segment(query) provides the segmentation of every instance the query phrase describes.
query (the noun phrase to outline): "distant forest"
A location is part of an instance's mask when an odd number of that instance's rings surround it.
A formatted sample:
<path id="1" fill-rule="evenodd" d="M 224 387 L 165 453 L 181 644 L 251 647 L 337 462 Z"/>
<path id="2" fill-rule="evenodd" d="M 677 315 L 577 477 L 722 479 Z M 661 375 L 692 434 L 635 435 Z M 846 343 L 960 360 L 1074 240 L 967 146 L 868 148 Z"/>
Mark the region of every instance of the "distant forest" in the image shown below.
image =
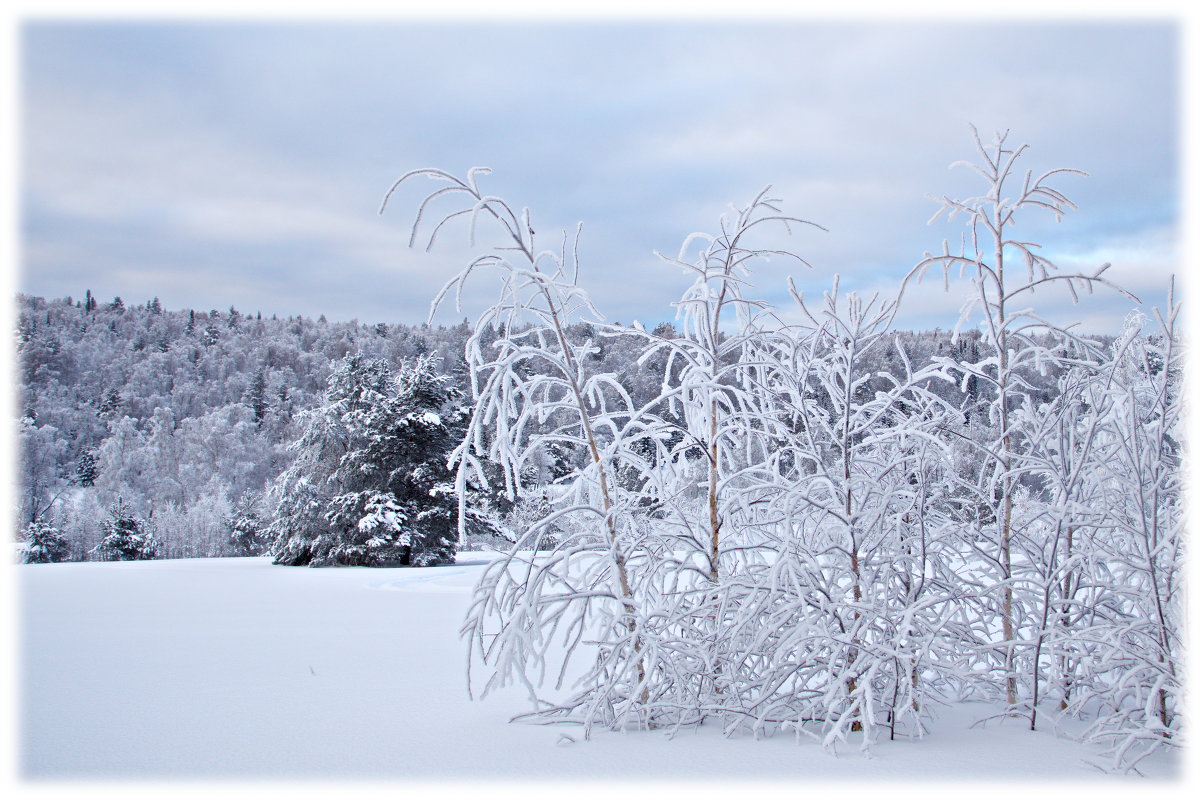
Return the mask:
<path id="1" fill-rule="evenodd" d="M 306 414 L 320 406 L 338 363 L 355 354 L 397 366 L 431 355 L 450 385 L 470 396 L 463 352 L 471 330 L 467 321 L 449 326 L 346 322 L 299 316 L 279 318 L 228 310 L 165 310 L 156 298 L 145 304 L 125 304 L 120 297 L 99 303 L 88 290 L 82 300 L 18 296 L 19 422 L 18 539 L 35 523 L 49 524 L 65 538 L 64 560 L 93 559 L 113 507 L 119 504 L 154 533 L 159 558 L 210 557 L 247 554 L 247 545 L 239 536 L 239 517 L 270 518 L 266 489 L 292 464 Z M 640 339 L 629 335 L 605 335 L 584 324 L 571 329 L 576 341 L 590 341 L 591 371 L 615 375 L 637 405 L 649 401 L 661 388 L 666 357 L 638 363 Z M 948 331 L 895 333 L 912 365 L 918 368 L 940 355 L 975 362 L 980 356 L 979 331 L 965 331 L 954 340 Z M 933 389 L 957 408 L 978 392 L 973 377 L 960 385 L 943 381 Z M 895 347 L 878 350 L 876 370 L 899 376 L 903 367 Z M 1030 376 L 1045 401 L 1054 395 L 1057 373 Z M 886 383 L 879 378 L 858 389 L 869 394 Z M 654 333 L 674 337 L 675 329 L 665 322 Z"/>

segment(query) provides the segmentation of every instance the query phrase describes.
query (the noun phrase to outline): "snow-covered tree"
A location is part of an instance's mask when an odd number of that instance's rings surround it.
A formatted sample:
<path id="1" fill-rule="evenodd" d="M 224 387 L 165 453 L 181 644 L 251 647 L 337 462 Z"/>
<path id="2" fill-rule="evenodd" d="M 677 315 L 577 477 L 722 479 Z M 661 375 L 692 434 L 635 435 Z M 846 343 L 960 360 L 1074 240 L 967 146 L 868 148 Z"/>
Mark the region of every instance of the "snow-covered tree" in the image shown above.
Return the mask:
<path id="1" fill-rule="evenodd" d="M 695 233 L 686 238 L 676 257 L 663 259 L 684 272 L 692 281 L 676 304 L 678 326 L 647 332 L 638 324 L 622 336 L 642 341 L 637 365 L 661 361 L 657 391 L 641 400 L 624 432 L 627 452 L 621 472 L 639 476 L 628 484 L 639 505 L 653 510 L 645 522 L 664 539 L 657 565 L 659 602 L 670 604 L 669 624 L 655 631 L 664 647 L 697 663 L 712 665 L 708 672 L 681 673 L 676 662 L 665 669 L 668 689 L 659 692 L 651 719 L 658 725 L 729 709 L 730 698 L 745 690 L 747 652 L 731 630 L 742 622 L 742 609 L 754 591 L 752 573 L 775 553 L 765 542 L 756 506 L 762 502 L 764 481 L 775 486 L 776 476 L 763 470 L 779 440 L 773 405 L 762 393 L 770 383 L 770 352 L 785 336 L 770 305 L 750 295 L 752 273 L 776 256 L 788 266 L 810 266 L 792 250 L 764 244 L 775 242 L 772 236 L 818 225 L 785 214 L 767 187 L 749 203 L 721 217 L 716 234 Z M 618 342 L 617 326 L 610 326 L 610 338 Z"/>
<path id="2" fill-rule="evenodd" d="M 93 552 L 97 559 L 103 561 L 126 561 L 155 559 L 158 555 L 159 543 L 152 533 L 146 530 L 146 523 L 134 514 L 122 500 L 118 500 L 109 510 L 109 517 L 101 523 L 103 538 Z"/>
<path id="3" fill-rule="evenodd" d="M 1179 328 L 1180 307 L 1171 294 L 1164 312 L 1155 311 L 1157 331 L 1142 332 L 1147 320 L 1138 312 L 1131 316 L 1124 336 L 1115 343 L 1110 369 L 1103 382 L 1105 425 L 1098 435 L 1089 478 L 1097 485 L 1103 517 L 1081 544 L 1093 566 L 1091 577 L 1095 607 L 1064 638 L 1087 656 L 1079 672 L 1088 676 L 1087 682 L 1076 680 L 1067 711 L 1092 715 L 1087 737 L 1105 745 L 1116 765 L 1134 769 L 1143 756 L 1163 747 L 1179 747 L 1184 730 L 1183 707 L 1184 572 L 1185 526 L 1183 495 L 1184 434 L 1182 370 L 1184 355 Z"/>
<path id="4" fill-rule="evenodd" d="M 449 221 L 469 216 L 472 230 L 480 220 L 496 225 L 505 243 L 473 261 L 435 298 L 434 309 L 479 273 L 493 270 L 501 281 L 500 298 L 479 319 L 466 348 L 475 410 L 461 446 L 456 451 L 459 491 L 470 481 L 489 482 L 492 464 L 500 468 L 505 492 L 512 501 L 524 493 L 524 480 L 555 442 L 587 454 L 585 463 L 564 480 L 554 500 L 559 510 L 522 533 L 507 557 L 490 564 L 477 588 L 465 630 L 473 649 L 496 670 L 487 687 L 517 679 L 537 695 L 530 677 L 554 657 L 556 632 L 567 640 L 564 670 L 583 637 L 598 639 L 596 661 L 588 670 L 581 693 L 563 707 L 568 713 L 585 708 L 585 717 L 613 724 L 644 724 L 651 694 L 646 618 L 640 607 L 645 589 L 639 574 L 652 575 L 654 543 L 646 540 L 638 503 L 621 486 L 616 476 L 629 448 L 622 430 L 631 420 L 630 398 L 613 375 L 592 372 L 595 342 L 577 322 L 600 324 L 603 319 L 577 283 L 578 261 L 568 261 L 566 236 L 560 253 L 539 250 L 528 212 L 518 214 L 503 200 L 483 194 L 477 178 L 489 171 L 475 168 L 463 180 L 441 170 L 420 170 L 401 177 L 393 191 L 410 179 L 424 177 L 441 184 L 421 205 L 413 229 L 413 243 L 431 203 L 445 197 L 461 203 L 434 225 L 428 244 Z M 569 531 L 544 558 L 532 554 L 548 544 L 542 538 L 552 522 Z"/>
<path id="5" fill-rule="evenodd" d="M 738 700 L 743 672 L 724 644 L 725 626 L 738 618 L 740 596 L 725 589 L 742 585 L 744 572 L 722 575 L 722 562 L 733 568 L 750 543 L 741 527 L 748 471 L 767 454 L 745 353 L 762 331 L 752 328 L 755 304 L 741 296 L 748 262 L 770 253 L 749 246 L 749 235 L 765 223 L 788 223 L 764 194 L 723 222 L 722 230 L 693 258 L 686 242 L 677 264 L 686 265 L 695 280 L 681 302 L 685 331 L 679 338 L 606 324 L 577 283 L 578 257 L 537 249 L 529 215 L 479 191 L 476 169 L 464 180 L 428 169 L 401 179 L 425 176 L 443 184 L 422 203 L 414 229 L 414 240 L 430 203 L 448 195 L 463 198 L 466 210 L 449 211 L 432 231 L 459 217 L 495 221 L 509 243 L 476 259 L 443 291 L 458 290 L 479 271 L 494 270 L 501 278 L 500 300 L 483 314 L 467 347 L 477 413 L 458 454 L 461 475 L 487 480 L 485 463 L 500 464 L 511 497 L 530 495 L 531 466 L 557 445 L 589 456 L 559 479 L 548 514 L 521 534 L 511 554 L 490 566 L 481 580 L 464 631 L 483 661 L 495 670 L 486 688 L 520 680 L 536 698 L 535 675 L 551 668 L 563 676 L 586 638 L 595 643 L 575 694 L 560 702 L 538 701 L 539 713 L 622 727 L 675 725 L 722 713 Z M 596 370 L 605 359 L 596 336 L 610 341 L 629 334 L 643 343 L 639 363 L 667 354 L 658 393 L 637 405 L 618 375 Z M 739 316 L 744 335 L 730 337 L 721 330 L 723 315 Z"/>
<path id="6" fill-rule="evenodd" d="M 70 544 L 57 528 L 48 522 L 39 521 L 29 524 L 23 533 L 21 549 L 23 563 L 50 563 L 63 561 L 67 559 L 70 549 Z"/>
<path id="7" fill-rule="evenodd" d="M 297 457 L 270 489 L 274 510 L 268 529 L 274 539 L 272 550 L 277 564 L 322 566 L 337 565 L 388 566 L 413 564 L 423 566 L 454 561 L 458 502 L 447 460 L 462 427 L 461 410 L 455 407 L 453 392 L 436 372 L 434 358 L 426 357 L 402 366 L 395 376 L 385 361 L 355 354 L 346 357 L 331 377 L 324 404 L 310 412 L 304 432 L 294 447 Z"/>
<path id="8" fill-rule="evenodd" d="M 259 507 L 262 498 L 258 493 L 248 492 L 239 497 L 226 521 L 231 544 L 239 554 L 250 556 L 261 554 L 267 544 L 264 526 L 259 513 Z"/>
<path id="9" fill-rule="evenodd" d="M 786 726 L 812 733 L 830 746 L 861 730 L 863 747 L 883 729 L 920 734 L 924 702 L 949 666 L 959 630 L 951 538 L 945 535 L 945 452 L 935 432 L 942 426 L 957 423 L 958 414 L 925 387 L 940 374 L 937 368 L 914 369 L 899 341 L 888 330 L 898 302 L 839 295 L 837 279 L 820 308 L 813 310 L 795 293 L 803 323 L 781 330 L 761 353 L 758 418 L 765 420 L 772 439 L 765 457 L 745 471 L 753 480 L 742 503 L 755 510 L 758 560 L 739 576 L 725 604 L 740 607 L 722 634 L 736 654 L 744 725 L 757 733 Z M 888 347 L 899 355 L 895 372 L 880 372 L 872 367 Z"/>
<path id="10" fill-rule="evenodd" d="M 27 524 L 38 521 L 50 510 L 63 487 L 63 458 L 69 446 L 57 428 L 52 425 L 38 425 L 30 416 L 22 416 L 18 429 L 18 442 L 21 458 L 18 489 L 19 517 L 22 522 Z"/>
<path id="11" fill-rule="evenodd" d="M 76 461 L 75 478 L 79 486 L 86 487 L 90 487 L 94 485 L 97 474 L 97 462 L 95 452 L 88 450 L 81 453 Z"/>
<path id="12" fill-rule="evenodd" d="M 1062 274 L 1051 260 L 1040 254 L 1038 244 L 1017 238 L 1011 230 L 1024 214 L 1041 208 L 1059 220 L 1075 205 L 1050 181 L 1066 174 L 1086 175 L 1075 169 L 1053 169 L 1036 176 L 1030 171 L 1021 176 L 1016 164 L 1028 147 L 1007 145 L 1007 132 L 998 134 L 986 145 L 972 127 L 980 163 L 956 162 L 973 170 L 983 179 L 984 192 L 964 199 L 937 198 L 941 207 L 931 220 L 963 216 L 970 234 L 956 253 L 946 241 L 940 254 L 927 253 L 909 275 L 920 277 L 939 267 L 945 276 L 957 270 L 969 274 L 974 288 L 973 300 L 964 307 L 961 323 L 975 312 L 983 316 L 984 358 L 977 362 L 943 360 L 959 371 L 964 384 L 972 377 L 985 388 L 990 435 L 977 444 L 979 503 L 987 508 L 986 520 L 981 521 L 980 533 L 991 540 L 992 552 L 985 557 L 995 565 L 989 593 L 991 606 L 984 612 L 999 622 L 993 638 L 997 672 L 1008 705 L 1015 710 L 1019 700 L 1018 636 L 1014 591 L 1014 541 L 1021 534 L 1013 520 L 1023 457 L 1028 450 L 1023 433 L 1014 426 L 1014 409 L 1029 398 L 1028 372 L 1042 372 L 1055 361 L 1055 351 L 1032 334 L 1048 331 L 1066 335 L 1065 331 L 1040 317 L 1027 303 L 1036 289 L 1052 283 L 1066 288 L 1074 299 L 1100 285 L 1112 286 L 1103 276 L 1109 263 L 1090 274 Z"/>

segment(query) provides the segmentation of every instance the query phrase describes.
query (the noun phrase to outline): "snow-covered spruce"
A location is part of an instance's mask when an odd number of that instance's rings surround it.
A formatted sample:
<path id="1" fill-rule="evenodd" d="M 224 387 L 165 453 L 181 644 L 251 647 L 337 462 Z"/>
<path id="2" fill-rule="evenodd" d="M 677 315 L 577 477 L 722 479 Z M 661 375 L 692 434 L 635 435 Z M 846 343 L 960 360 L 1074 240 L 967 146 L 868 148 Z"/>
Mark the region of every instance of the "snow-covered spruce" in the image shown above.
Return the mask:
<path id="1" fill-rule="evenodd" d="M 367 566 L 432 565 L 454 561 L 458 503 L 446 457 L 460 437 L 467 416 L 430 355 L 401 366 L 395 375 L 385 361 L 353 354 L 346 357 L 331 376 L 323 404 L 309 413 L 304 432 L 294 446 L 295 460 L 272 485 L 267 496 L 273 511 L 266 531 L 273 541 L 271 548 L 276 564 L 320 566 L 349 565 Z"/>
<path id="2" fill-rule="evenodd" d="M 59 530 L 48 522 L 32 522 L 25 530 L 20 545 L 21 559 L 23 563 L 52 563 L 66 560 L 71 546 Z"/>
<path id="3" fill-rule="evenodd" d="M 147 560 L 157 558 L 159 551 L 159 543 L 152 533 L 146 529 L 146 523 L 132 512 L 128 505 L 120 499 L 109 509 L 109 517 L 102 522 L 103 538 L 93 553 L 100 561 L 122 561 Z"/>
<path id="4" fill-rule="evenodd" d="M 259 509 L 262 499 L 261 494 L 256 492 L 246 492 L 238 499 L 226 521 L 230 541 L 240 554 L 250 556 L 261 554 L 268 542 L 263 523 L 260 517 Z"/>

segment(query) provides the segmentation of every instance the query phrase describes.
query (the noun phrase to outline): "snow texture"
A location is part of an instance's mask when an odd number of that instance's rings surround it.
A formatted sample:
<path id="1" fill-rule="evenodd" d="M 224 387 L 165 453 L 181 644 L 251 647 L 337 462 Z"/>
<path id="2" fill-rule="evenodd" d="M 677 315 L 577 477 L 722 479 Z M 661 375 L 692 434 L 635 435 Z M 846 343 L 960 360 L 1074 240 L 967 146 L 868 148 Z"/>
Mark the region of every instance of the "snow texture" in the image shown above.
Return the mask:
<path id="1" fill-rule="evenodd" d="M 986 781 L 1084 780 L 1090 793 L 1104 786 L 1129 790 L 1147 785 L 1139 779 L 1103 774 L 1087 764 L 1098 751 L 1014 720 L 971 726 L 998 709 L 978 702 L 936 709 L 923 741 L 898 740 L 865 758 L 852 750 L 837 757 L 813 742 L 780 736 L 758 741 L 740 734 L 725 740 L 718 730 L 596 732 L 585 742 L 578 726 L 509 723 L 522 693 L 507 689 L 482 702 L 466 699 L 462 643 L 455 634 L 489 554 L 465 552 L 454 567 L 299 570 L 274 567 L 266 557 L 14 566 L 20 609 L 18 771 L 30 788 L 47 788 L 47 781 L 247 779 L 419 780 L 437 783 L 499 779 L 501 791 L 517 782 L 569 781 L 575 795 L 599 782 L 669 780 L 673 791 L 698 781 L 785 781 L 792 791 L 822 780 L 977 781 L 970 794 L 985 793 Z M 1142 772 L 1159 779 L 1177 775 L 1178 763 L 1167 753 L 1142 761 Z"/>

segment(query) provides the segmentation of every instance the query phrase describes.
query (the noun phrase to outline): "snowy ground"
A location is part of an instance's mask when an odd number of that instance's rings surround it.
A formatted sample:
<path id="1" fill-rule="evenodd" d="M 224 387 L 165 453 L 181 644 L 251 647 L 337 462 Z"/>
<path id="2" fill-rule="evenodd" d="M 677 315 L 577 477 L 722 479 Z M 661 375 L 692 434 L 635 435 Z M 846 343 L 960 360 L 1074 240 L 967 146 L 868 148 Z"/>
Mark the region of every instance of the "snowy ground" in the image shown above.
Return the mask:
<path id="1" fill-rule="evenodd" d="M 1087 792 L 1136 790 L 1144 780 L 1103 775 L 1087 764 L 1091 751 L 1048 732 L 1031 733 L 1015 723 L 970 726 L 989 709 L 966 705 L 942 711 L 925 741 L 881 743 L 867 759 L 852 751 L 838 756 L 792 738 L 726 740 L 708 729 L 667 739 L 661 732 L 597 733 L 584 742 L 575 728 L 507 723 L 510 715 L 526 710 L 520 691 L 472 702 L 465 693 L 464 648 L 457 635 L 470 590 L 487 556 L 465 552 L 456 566 L 427 569 L 316 569 L 276 567 L 264 558 L 16 566 L 19 623 L 17 769 L 26 789 L 56 781 L 244 779 L 368 781 L 488 781 L 492 790 L 532 782 L 535 790 L 562 782 L 595 791 L 598 781 L 700 782 L 709 792 L 726 782 L 773 781 L 793 788 L 825 780 L 895 780 L 912 791 L 922 782 L 973 781 L 976 796 L 994 780 L 1084 781 Z M 1163 758 L 1143 765 L 1150 777 L 1178 778 L 1179 764 Z"/>

